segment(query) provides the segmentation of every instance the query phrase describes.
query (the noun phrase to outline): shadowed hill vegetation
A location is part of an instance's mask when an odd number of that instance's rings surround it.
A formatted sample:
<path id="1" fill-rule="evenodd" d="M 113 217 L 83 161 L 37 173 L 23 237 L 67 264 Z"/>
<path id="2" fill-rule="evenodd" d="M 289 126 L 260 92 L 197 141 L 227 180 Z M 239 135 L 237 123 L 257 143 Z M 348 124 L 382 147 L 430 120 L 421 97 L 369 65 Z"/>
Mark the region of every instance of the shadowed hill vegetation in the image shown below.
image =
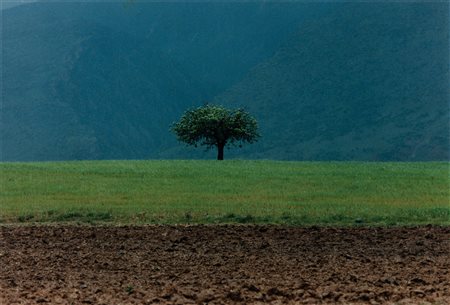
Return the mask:
<path id="1" fill-rule="evenodd" d="M 449 159 L 449 77 L 448 28 L 449 18 L 448 4 L 438 3 L 365 3 L 340 5 L 336 11 L 323 18 L 303 24 L 295 35 L 282 46 L 273 57 L 260 64 L 248 74 L 244 80 L 217 99 L 218 102 L 244 103 L 259 118 L 263 136 L 259 144 L 249 148 L 247 153 L 257 157 L 291 159 L 352 160 L 420 160 Z"/>
<path id="2" fill-rule="evenodd" d="M 205 153 L 183 148 L 170 133 L 169 126 L 187 108 L 213 100 L 229 105 L 244 107 L 255 114 L 263 129 L 259 146 L 230 152 L 234 157 L 290 159 L 430 160 L 448 158 L 448 3 L 313 4 L 287 3 L 134 3 L 81 3 L 32 3 L 4 10 L 2 24 L 3 60 L 1 69 L 3 79 L 1 132 L 1 160 L 129 159 L 205 157 Z"/>
<path id="3" fill-rule="evenodd" d="M 304 10 L 305 5 L 288 5 L 202 3 L 140 3 L 132 5 L 121 3 L 36 3 L 5 10 L 3 18 L 3 97 L 1 131 L 3 160 L 44 160 L 134 158 L 157 157 L 163 151 L 179 145 L 169 132 L 169 126 L 187 107 L 200 104 L 216 95 L 240 79 L 250 67 L 272 54 L 299 21 L 314 15 L 317 10 Z"/>

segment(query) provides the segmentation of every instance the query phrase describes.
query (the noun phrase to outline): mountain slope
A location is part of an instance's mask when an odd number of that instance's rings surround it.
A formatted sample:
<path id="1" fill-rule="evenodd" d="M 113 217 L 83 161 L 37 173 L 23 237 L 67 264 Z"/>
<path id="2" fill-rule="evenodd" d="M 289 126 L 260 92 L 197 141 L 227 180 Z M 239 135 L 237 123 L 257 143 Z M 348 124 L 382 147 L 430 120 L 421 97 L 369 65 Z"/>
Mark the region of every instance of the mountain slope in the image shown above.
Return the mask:
<path id="1" fill-rule="evenodd" d="M 156 51 L 146 49 L 137 44 L 133 46 L 131 37 L 94 24 L 82 23 L 75 20 L 55 21 L 51 18 L 42 18 L 29 37 L 27 32 L 5 31 L 4 37 L 7 42 L 4 52 L 4 99 L 2 107 L 2 154 L 5 159 L 20 160 L 39 160 L 123 158 L 127 156 L 141 158 L 146 156 L 160 137 L 161 128 L 167 129 L 167 121 L 163 127 L 159 122 L 162 117 L 167 117 L 167 112 L 179 106 L 180 99 L 178 95 L 182 92 L 191 99 L 200 99 L 196 92 L 192 92 L 190 80 L 175 68 L 171 61 Z M 22 38 L 14 45 L 17 36 Z"/>
<path id="2" fill-rule="evenodd" d="M 201 104 L 239 80 L 249 69 L 261 60 L 271 56 L 300 20 L 311 18 L 320 10 L 305 10 L 305 5 L 199 3 L 143 3 L 127 6 L 120 3 L 35 3 L 6 10 L 3 15 L 3 53 L 2 74 L 3 78 L 1 134 L 1 160 L 121 159 L 158 157 L 162 151 L 169 151 L 174 147 L 182 147 L 169 132 L 169 126 L 188 107 Z M 183 149 L 178 149 L 177 157 L 186 156 Z"/>
<path id="3" fill-rule="evenodd" d="M 259 119 L 263 136 L 258 144 L 227 152 L 226 157 L 313 160 L 449 160 L 449 114 L 448 3 L 270 3 L 266 2 L 232 3 L 141 3 L 126 5 L 122 3 L 88 3 L 31 3 L 2 11 L 2 95 L 0 129 L 1 161 L 31 160 L 168 158 L 209 157 L 201 150 L 187 149 L 169 132 L 169 126 L 187 108 L 212 100 L 230 106 L 244 106 Z"/>
<path id="4" fill-rule="evenodd" d="M 449 160 L 449 74 L 448 31 L 449 17 L 448 3 L 361 3 L 340 5 L 338 9 L 325 18 L 303 25 L 294 37 L 287 42 L 274 56 L 252 70 L 244 80 L 215 100 L 220 103 L 235 106 L 244 106 L 258 118 L 262 128 L 263 137 L 258 145 L 245 149 L 243 153 L 252 157 L 311 160 Z"/>

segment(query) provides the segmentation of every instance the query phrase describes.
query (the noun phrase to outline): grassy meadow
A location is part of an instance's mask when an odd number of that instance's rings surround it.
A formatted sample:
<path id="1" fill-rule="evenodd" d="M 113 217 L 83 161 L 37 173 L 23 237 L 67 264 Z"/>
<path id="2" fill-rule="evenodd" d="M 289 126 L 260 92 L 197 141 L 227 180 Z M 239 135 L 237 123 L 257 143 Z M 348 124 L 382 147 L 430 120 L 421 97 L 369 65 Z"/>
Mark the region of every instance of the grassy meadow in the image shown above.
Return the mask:
<path id="1" fill-rule="evenodd" d="M 368 162 L 293 162 L 228 160 L 223 162 L 211 161 L 91 161 L 24 163 L 0 163 L 0 224 L 42 222 L 64 222 L 130 224 L 163 223 L 169 224 L 192 223 L 275 223 L 295 225 L 406 225 L 430 224 L 450 225 L 449 162 L 384 163 Z"/>

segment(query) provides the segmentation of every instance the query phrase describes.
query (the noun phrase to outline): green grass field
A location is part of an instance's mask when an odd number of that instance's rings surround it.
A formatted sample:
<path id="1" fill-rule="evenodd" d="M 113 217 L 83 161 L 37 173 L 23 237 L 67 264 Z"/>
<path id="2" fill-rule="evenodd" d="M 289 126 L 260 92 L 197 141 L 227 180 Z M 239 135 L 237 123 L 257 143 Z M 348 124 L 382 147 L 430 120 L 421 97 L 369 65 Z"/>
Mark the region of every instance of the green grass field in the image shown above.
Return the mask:
<path id="1" fill-rule="evenodd" d="M 21 163 L 1 163 L 0 223 L 61 222 L 128 224 L 161 223 L 276 223 L 295 225 L 406 225 L 427 224 L 450 225 L 449 162 L 391 163 L 341 162 L 209 161 L 84 161 L 79 162 Z"/>

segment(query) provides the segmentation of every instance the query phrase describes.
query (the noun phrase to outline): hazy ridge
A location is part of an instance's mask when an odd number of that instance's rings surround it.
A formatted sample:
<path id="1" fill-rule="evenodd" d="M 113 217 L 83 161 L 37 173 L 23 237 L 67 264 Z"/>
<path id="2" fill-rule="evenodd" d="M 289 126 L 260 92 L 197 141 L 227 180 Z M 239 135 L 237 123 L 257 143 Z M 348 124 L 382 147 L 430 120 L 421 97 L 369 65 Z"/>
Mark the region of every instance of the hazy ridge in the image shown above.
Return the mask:
<path id="1" fill-rule="evenodd" d="M 187 149 L 170 134 L 169 126 L 186 108 L 212 101 L 247 108 L 259 119 L 263 136 L 257 145 L 227 152 L 231 157 L 306 160 L 445 160 L 449 159 L 449 142 L 448 3 L 301 4 L 297 3 L 152 3 L 129 5 L 118 3 L 32 3 L 4 11 L 2 24 L 3 60 L 1 69 L 3 78 L 1 120 L 1 160 L 18 160 L 118 159 L 212 157 L 201 150 Z"/>

